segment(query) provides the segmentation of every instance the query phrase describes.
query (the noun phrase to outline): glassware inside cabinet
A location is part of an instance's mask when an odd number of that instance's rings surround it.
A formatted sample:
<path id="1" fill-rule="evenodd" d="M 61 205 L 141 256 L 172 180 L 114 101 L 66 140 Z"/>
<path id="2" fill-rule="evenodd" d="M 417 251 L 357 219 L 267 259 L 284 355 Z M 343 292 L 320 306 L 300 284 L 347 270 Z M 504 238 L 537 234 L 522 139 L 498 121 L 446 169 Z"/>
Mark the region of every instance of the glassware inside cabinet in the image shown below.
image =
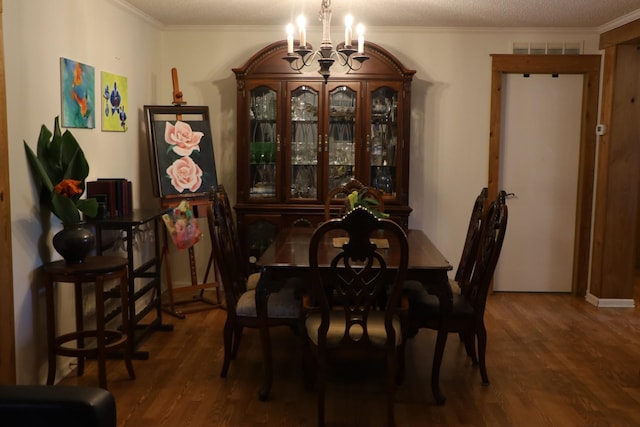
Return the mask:
<path id="1" fill-rule="evenodd" d="M 395 194 L 395 181 L 397 162 L 397 103 L 398 95 L 396 91 L 388 87 L 382 87 L 372 92 L 370 109 L 371 113 L 370 122 L 370 174 L 372 181 L 372 186 L 384 194 Z"/>
<path id="2" fill-rule="evenodd" d="M 251 91 L 249 116 L 250 130 L 249 140 L 250 188 L 250 198 L 271 198 L 276 197 L 276 181 L 277 167 L 276 150 L 277 130 L 276 126 L 277 112 L 277 95 L 275 91 L 267 87 L 261 86 Z"/>
<path id="3" fill-rule="evenodd" d="M 317 199 L 318 156 L 321 148 L 318 141 L 318 110 L 319 94 L 310 87 L 302 86 L 292 92 L 291 101 L 291 147 L 290 151 L 291 179 L 291 198 L 300 199 Z"/>
<path id="4" fill-rule="evenodd" d="M 340 86 L 331 92 L 329 96 L 329 118 L 328 151 L 329 172 L 328 177 L 328 190 L 344 185 L 354 178 L 356 173 L 355 151 L 356 103 L 357 99 L 356 92 L 348 87 L 344 86 Z"/>

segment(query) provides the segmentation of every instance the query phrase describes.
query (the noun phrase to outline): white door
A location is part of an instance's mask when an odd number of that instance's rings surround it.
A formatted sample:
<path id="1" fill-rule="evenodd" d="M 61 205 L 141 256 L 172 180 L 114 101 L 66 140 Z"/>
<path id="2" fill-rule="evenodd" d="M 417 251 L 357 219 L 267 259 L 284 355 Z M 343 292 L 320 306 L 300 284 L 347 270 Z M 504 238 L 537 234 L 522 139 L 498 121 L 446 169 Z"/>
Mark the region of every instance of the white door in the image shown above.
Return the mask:
<path id="1" fill-rule="evenodd" d="M 509 214 L 506 236 L 494 278 L 494 291 L 539 292 L 571 292 L 576 213 L 583 76 L 562 74 L 556 78 L 549 75 L 533 75 L 526 77 L 516 74 L 505 74 L 503 84 L 503 139 L 500 166 L 500 188 L 515 195 L 507 199 Z"/>

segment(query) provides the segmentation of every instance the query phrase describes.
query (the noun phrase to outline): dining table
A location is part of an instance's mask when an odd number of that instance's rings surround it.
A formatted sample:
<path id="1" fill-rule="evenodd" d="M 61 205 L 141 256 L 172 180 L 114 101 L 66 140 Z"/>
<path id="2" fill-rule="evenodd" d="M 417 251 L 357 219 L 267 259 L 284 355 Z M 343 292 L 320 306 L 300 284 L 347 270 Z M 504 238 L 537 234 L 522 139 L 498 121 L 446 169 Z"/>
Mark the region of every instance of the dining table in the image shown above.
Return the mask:
<path id="1" fill-rule="evenodd" d="M 258 316 L 267 316 L 267 299 L 272 287 L 282 283 L 282 279 L 296 277 L 304 279 L 309 273 L 309 244 L 315 228 L 311 227 L 292 226 L 280 229 L 272 242 L 256 262 L 262 269 L 265 280 L 260 280 L 256 290 L 256 307 Z M 409 248 L 407 280 L 416 280 L 423 284 L 429 293 L 436 295 L 440 303 L 440 320 L 434 352 L 436 356 L 444 353 L 447 337 L 447 324 L 451 311 L 453 296 L 447 273 L 452 269 L 451 264 L 423 231 L 416 229 L 406 230 Z M 265 383 L 260 394 L 266 398 L 272 385 L 271 357 L 269 333 L 266 321 L 261 321 L 261 335 L 265 351 L 266 367 Z M 328 236 L 321 244 L 319 252 L 321 256 L 319 263 L 320 267 L 329 267 L 331 261 L 341 249 L 336 243 L 336 236 Z M 437 403 L 442 404 L 446 399 L 439 387 L 439 380 L 442 357 L 434 357 L 431 380 L 432 392 Z M 398 256 L 389 249 L 377 249 L 385 252 L 385 259 L 389 268 L 398 265 Z"/>

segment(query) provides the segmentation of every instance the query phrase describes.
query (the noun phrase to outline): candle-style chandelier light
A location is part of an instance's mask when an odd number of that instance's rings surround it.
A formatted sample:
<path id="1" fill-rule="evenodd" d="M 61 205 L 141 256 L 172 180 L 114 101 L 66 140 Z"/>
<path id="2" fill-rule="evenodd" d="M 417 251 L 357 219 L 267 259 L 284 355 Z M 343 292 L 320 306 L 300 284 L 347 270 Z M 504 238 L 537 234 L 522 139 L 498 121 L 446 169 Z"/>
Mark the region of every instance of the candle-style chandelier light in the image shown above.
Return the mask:
<path id="1" fill-rule="evenodd" d="M 330 36 L 331 7 L 331 0 L 322 0 L 319 16 L 323 29 L 323 35 L 320 49 L 313 51 L 312 46 L 307 44 L 306 37 L 306 21 L 303 15 L 298 17 L 297 22 L 299 34 L 299 45 L 294 48 L 294 27 L 291 23 L 287 27 L 287 54 L 284 58 L 290 65 L 293 70 L 298 71 L 312 63 L 316 57 L 320 67 L 318 71 L 324 78 L 326 83 L 330 75 L 330 69 L 337 57 L 340 65 L 346 66 L 351 70 L 358 70 L 368 58 L 364 53 L 364 27 L 361 23 L 356 27 L 357 37 L 357 48 L 353 47 L 352 32 L 353 19 L 350 14 L 345 17 L 345 42 L 338 44 L 337 49 L 333 47 Z"/>

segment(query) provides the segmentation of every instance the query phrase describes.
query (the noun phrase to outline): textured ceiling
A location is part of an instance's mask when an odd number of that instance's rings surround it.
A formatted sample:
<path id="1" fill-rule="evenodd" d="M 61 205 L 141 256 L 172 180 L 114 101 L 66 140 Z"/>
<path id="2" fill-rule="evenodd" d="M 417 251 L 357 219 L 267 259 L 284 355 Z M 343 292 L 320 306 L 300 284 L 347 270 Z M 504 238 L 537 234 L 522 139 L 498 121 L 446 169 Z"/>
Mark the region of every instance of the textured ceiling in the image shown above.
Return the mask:
<path id="1" fill-rule="evenodd" d="M 333 26 L 340 25 L 344 15 L 351 13 L 357 22 L 361 22 L 368 26 L 474 27 L 600 27 L 623 16 L 640 9 L 640 0 L 332 0 Z M 120 3 L 128 4 L 166 26 L 205 25 L 285 25 L 301 13 L 305 13 L 309 26 L 313 24 L 322 3 L 318 0 L 114 0 Z"/>

